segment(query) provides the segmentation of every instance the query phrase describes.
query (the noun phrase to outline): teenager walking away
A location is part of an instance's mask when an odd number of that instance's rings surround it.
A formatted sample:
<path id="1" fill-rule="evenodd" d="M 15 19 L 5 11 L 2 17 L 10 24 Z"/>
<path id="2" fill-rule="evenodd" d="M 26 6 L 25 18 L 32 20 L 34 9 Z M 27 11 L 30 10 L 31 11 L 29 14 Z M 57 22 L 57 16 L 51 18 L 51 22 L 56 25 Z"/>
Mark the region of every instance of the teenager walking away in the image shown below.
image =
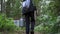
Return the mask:
<path id="1" fill-rule="evenodd" d="M 36 10 L 36 6 L 33 5 L 32 0 L 23 0 L 22 7 L 22 13 L 25 17 L 26 27 L 26 34 L 29 34 L 29 32 L 32 34 L 34 34 L 34 28 L 35 22 L 34 13 Z M 31 27 L 30 29 L 30 25 L 31 23 Z"/>

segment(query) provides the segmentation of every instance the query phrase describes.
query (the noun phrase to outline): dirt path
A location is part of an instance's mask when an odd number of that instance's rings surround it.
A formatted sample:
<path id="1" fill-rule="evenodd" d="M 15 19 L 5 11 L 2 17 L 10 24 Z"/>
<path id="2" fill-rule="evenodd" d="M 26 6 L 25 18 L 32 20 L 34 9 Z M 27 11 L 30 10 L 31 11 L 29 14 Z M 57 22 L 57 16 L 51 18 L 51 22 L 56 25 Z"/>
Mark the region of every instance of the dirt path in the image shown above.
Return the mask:
<path id="1" fill-rule="evenodd" d="M 24 31 L 20 31 L 19 34 L 26 34 L 26 32 Z M 38 32 L 34 32 L 34 34 L 43 34 L 39 32 Z"/>
<path id="2" fill-rule="evenodd" d="M 27 32 L 23 31 L 16 32 L 18 31 L 14 32 L 1 32 L 1 34 L 27 34 L 25 33 Z M 36 34 L 40 34 L 42 33 L 36 32 L 33 33 Z"/>

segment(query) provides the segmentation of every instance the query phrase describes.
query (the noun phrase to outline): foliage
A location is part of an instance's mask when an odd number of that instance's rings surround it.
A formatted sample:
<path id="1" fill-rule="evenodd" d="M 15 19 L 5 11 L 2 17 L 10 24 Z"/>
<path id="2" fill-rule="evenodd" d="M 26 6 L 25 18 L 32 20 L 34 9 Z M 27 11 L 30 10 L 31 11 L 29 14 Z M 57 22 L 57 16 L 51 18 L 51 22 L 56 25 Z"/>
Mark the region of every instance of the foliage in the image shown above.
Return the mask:
<path id="1" fill-rule="evenodd" d="M 16 18 L 14 17 L 19 18 L 21 17 L 21 3 L 20 2 L 22 1 L 18 0 L 8 0 L 6 3 L 6 13 L 7 17 L 11 17 Z"/>
<path id="2" fill-rule="evenodd" d="M 35 26 L 35 31 L 38 31 L 38 32 L 46 32 L 45 34 L 49 33 L 49 34 L 54 34 L 60 32 L 60 26 L 59 25 L 60 24 L 60 17 L 59 17 L 60 16 L 60 0 L 33 0 L 34 5 L 36 5 L 37 6 L 38 16 L 36 17 L 36 26 Z M 22 1 L 22 0 L 9 0 L 6 2 L 6 14 L 8 17 L 11 17 L 12 16 L 12 17 L 14 16 L 15 17 L 17 18 L 18 17 L 20 18 L 21 17 L 21 13 L 23 12 L 21 10 L 22 7 L 21 7 L 21 2 L 20 1 Z M 6 19 L 7 22 L 9 19 Z M 12 3 L 12 7 L 11 7 L 11 3 Z M 5 21 L 3 21 L 4 23 Z M 16 16 L 18 16 L 16 17 Z M 3 18 L 3 17 L 2 18 Z M 9 23 L 10 23 L 10 22 Z M 17 29 L 18 29 L 18 28 Z"/>
<path id="3" fill-rule="evenodd" d="M 14 30 L 16 26 L 15 26 L 12 18 L 7 18 L 4 14 L 0 14 L 0 30 L 2 31 L 6 31 L 4 30 L 11 31 L 9 30 L 13 31 Z"/>
<path id="4" fill-rule="evenodd" d="M 60 4 L 59 0 L 53 0 L 55 1 L 51 0 L 43 0 L 40 2 L 40 6 L 38 7 L 42 7 L 39 9 L 41 9 L 39 15 L 40 13 L 39 17 L 38 15 L 36 20 L 39 25 L 35 27 L 35 31 L 44 32 L 45 32 L 45 34 L 51 33 L 49 34 L 54 34 L 58 33 L 58 30 L 60 33 L 60 28 L 59 23 L 60 25 L 60 19 L 58 18 L 60 15 L 60 13 L 59 8 L 60 10 L 59 6 L 60 8 L 59 2 Z M 47 5 L 46 1 L 50 1 L 49 5 L 48 3 Z"/>

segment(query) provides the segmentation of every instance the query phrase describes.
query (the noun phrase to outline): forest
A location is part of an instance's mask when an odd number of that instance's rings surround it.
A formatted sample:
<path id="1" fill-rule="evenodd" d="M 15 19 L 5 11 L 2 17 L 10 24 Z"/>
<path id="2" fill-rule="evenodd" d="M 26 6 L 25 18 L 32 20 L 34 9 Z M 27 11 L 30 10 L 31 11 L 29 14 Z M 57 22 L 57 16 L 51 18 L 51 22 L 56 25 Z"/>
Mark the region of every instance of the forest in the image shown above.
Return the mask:
<path id="1" fill-rule="evenodd" d="M 35 34 L 36 34 L 37 31 L 37 34 L 60 34 L 60 0 L 32 0 L 34 5 L 37 7 L 37 10 L 36 13 L 34 15 L 35 15 L 35 28 L 34 28 Z M 7 33 L 7 34 L 10 33 L 10 34 L 15 34 L 13 33 L 14 31 L 15 33 L 18 32 L 17 34 L 20 34 L 20 33 L 22 34 L 23 32 L 25 32 L 25 26 L 21 26 L 21 27 L 19 27 L 14 24 L 14 20 L 19 20 L 20 18 L 25 17 L 22 15 L 22 0 L 0 0 L 0 33 L 3 34 L 4 32 Z M 9 32 L 7 33 L 7 32 Z M 12 32 L 13 31 L 13 32 Z M 11 33 L 12 32 L 12 33 Z"/>

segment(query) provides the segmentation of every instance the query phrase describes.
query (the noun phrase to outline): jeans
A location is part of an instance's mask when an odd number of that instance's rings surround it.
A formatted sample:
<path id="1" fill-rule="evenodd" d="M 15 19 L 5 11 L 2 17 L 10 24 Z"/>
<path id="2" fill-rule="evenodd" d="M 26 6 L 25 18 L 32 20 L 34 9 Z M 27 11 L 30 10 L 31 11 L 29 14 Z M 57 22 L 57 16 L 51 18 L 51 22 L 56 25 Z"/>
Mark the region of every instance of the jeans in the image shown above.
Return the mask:
<path id="1" fill-rule="evenodd" d="M 34 16 L 34 12 L 30 12 L 30 13 L 25 14 L 25 18 L 26 26 L 26 34 L 29 34 L 30 28 L 30 23 L 31 25 L 31 34 L 34 34 L 34 29 L 35 21 Z"/>

